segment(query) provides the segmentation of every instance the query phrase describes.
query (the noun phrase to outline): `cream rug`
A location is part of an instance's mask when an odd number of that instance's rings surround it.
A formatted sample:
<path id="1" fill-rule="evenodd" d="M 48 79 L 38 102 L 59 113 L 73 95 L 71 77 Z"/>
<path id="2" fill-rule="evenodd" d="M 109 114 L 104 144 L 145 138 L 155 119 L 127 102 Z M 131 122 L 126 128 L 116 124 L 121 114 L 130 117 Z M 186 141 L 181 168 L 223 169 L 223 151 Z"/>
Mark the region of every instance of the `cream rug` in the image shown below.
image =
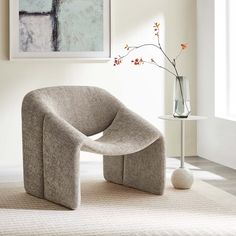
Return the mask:
<path id="1" fill-rule="evenodd" d="M 0 235 L 24 236 L 29 235 L 73 235 L 98 236 L 102 235 L 113 236 L 137 235 L 186 236 L 204 235 L 220 236 L 236 236 L 236 198 L 233 196 L 201 181 L 196 181 L 192 189 L 181 191 L 173 189 L 168 182 L 164 196 L 157 196 L 121 186 L 105 182 L 100 174 L 96 174 L 89 175 L 85 174 L 82 180 L 82 205 L 77 211 L 71 211 L 44 200 L 33 197 L 25 193 L 23 187 L 23 183 L 0 183 Z"/>

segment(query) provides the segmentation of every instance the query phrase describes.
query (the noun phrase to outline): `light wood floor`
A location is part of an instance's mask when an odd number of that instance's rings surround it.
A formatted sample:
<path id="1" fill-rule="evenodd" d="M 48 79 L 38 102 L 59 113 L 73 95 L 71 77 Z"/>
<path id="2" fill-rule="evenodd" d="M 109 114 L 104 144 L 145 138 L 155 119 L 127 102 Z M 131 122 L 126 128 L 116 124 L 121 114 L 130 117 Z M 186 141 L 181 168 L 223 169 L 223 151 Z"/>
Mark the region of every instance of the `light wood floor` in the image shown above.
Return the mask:
<path id="1" fill-rule="evenodd" d="M 190 164 L 192 166 L 188 167 L 194 172 L 194 175 L 198 177 L 204 181 L 219 188 L 236 196 L 236 170 L 229 168 L 200 157 L 186 157 L 185 159 L 186 163 Z M 190 167 L 193 166 L 192 168 Z"/>

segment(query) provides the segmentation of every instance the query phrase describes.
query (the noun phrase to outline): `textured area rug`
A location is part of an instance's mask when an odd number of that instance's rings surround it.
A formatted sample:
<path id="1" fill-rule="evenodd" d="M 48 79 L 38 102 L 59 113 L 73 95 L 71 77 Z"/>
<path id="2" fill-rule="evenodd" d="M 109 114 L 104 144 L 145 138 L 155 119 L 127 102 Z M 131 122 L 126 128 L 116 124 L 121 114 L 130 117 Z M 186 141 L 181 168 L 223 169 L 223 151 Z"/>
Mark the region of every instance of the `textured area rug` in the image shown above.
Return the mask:
<path id="1" fill-rule="evenodd" d="M 141 235 L 182 236 L 209 235 L 216 236 L 221 235 L 223 236 L 236 235 L 236 198 L 233 196 L 201 181 L 195 181 L 192 190 L 176 190 L 171 187 L 168 181 L 164 196 L 157 196 L 110 183 L 105 182 L 101 175 L 95 173 L 89 176 L 85 173 L 82 179 L 82 205 L 78 210 L 72 211 L 41 199 L 36 198 L 25 193 L 22 183 L 0 183 L 0 235 L 24 236 L 29 235 L 74 235 L 96 236 L 105 235 L 110 236 L 123 235 Z"/>

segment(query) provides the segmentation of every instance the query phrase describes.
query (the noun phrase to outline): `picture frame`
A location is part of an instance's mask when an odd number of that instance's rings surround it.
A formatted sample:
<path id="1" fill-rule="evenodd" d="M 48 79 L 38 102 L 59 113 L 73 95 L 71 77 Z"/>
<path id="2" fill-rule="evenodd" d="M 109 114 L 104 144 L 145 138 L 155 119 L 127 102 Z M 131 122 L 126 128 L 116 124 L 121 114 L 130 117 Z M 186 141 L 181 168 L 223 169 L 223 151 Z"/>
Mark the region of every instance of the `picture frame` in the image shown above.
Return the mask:
<path id="1" fill-rule="evenodd" d="M 9 60 L 28 59 L 64 59 L 97 60 L 109 60 L 111 57 L 110 16 L 111 13 L 110 8 L 111 3 L 110 0 L 72 0 L 68 1 L 52 0 L 10 0 L 9 4 L 10 38 Z"/>

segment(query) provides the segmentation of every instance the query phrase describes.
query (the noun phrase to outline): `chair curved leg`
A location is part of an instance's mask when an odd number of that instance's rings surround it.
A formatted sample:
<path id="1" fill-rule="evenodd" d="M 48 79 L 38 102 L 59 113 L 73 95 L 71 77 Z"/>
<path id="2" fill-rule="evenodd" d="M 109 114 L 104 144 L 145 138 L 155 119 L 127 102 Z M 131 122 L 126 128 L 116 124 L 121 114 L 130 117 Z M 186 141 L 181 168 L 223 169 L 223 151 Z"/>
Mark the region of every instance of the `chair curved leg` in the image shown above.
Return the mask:
<path id="1" fill-rule="evenodd" d="M 55 203 L 62 205 L 71 209 L 76 209 L 79 204 L 80 206 L 80 187 L 79 172 L 79 168 L 80 146 L 73 142 L 73 137 L 71 137 L 64 131 L 62 126 L 60 126 L 53 120 L 49 117 L 46 117 L 44 124 L 43 149 L 43 156 L 44 178 L 44 198 Z"/>
<path id="2" fill-rule="evenodd" d="M 124 167 L 124 173 L 123 184 L 129 187 L 132 187 L 144 191 L 159 195 L 163 194 L 165 183 L 165 158 L 164 143 L 163 138 L 159 138 L 159 139 L 145 149 L 136 153 L 127 155 L 125 156 Z"/>
<path id="3" fill-rule="evenodd" d="M 145 149 L 135 153 L 118 157 L 120 158 L 109 156 L 111 157 L 104 157 L 104 176 L 106 180 L 116 183 L 120 183 L 120 179 L 122 179 L 122 184 L 126 186 L 138 189 L 144 191 L 159 195 L 163 194 L 165 183 L 165 154 L 164 141 L 162 137 L 161 137 Z M 121 165 L 117 165 L 118 159 L 120 164 Z"/>
<path id="4" fill-rule="evenodd" d="M 44 190 L 43 169 L 43 155 L 42 150 L 43 128 L 43 124 L 44 114 L 42 110 L 38 105 L 34 98 L 30 93 L 24 99 L 22 106 L 22 133 L 23 151 L 24 181 L 24 185 L 26 192 L 32 195 L 40 198 L 44 198 Z"/>
<path id="5" fill-rule="evenodd" d="M 118 184 L 123 184 L 123 180 L 124 162 L 124 156 L 104 156 L 103 159 L 103 173 L 104 177 L 107 181 L 112 182 Z"/>

